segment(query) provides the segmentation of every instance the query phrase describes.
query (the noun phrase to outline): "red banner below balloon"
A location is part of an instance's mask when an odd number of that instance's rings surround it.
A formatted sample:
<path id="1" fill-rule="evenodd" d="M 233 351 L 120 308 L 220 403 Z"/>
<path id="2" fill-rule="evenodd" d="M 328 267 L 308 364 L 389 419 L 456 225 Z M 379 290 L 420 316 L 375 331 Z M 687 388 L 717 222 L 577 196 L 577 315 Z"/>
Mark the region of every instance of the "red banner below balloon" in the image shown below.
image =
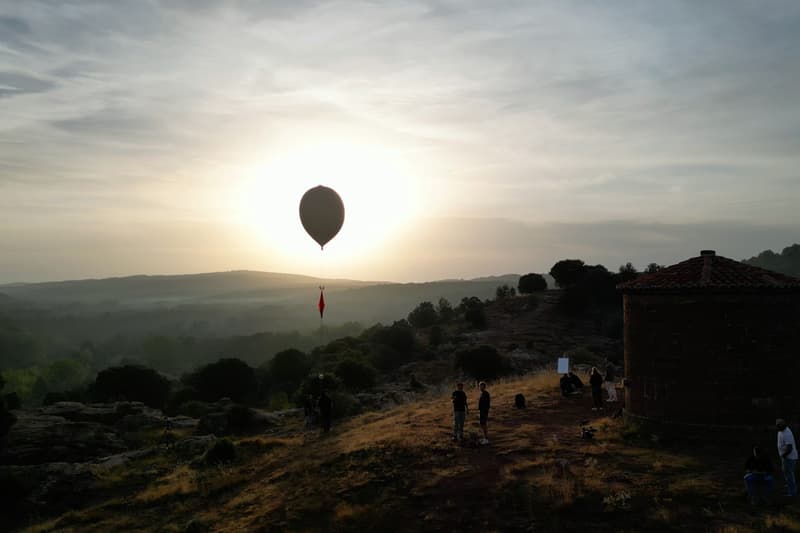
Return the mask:
<path id="1" fill-rule="evenodd" d="M 323 292 L 324 291 L 320 290 L 320 295 L 318 305 L 320 316 L 322 318 L 326 304 L 325 303 Z"/>

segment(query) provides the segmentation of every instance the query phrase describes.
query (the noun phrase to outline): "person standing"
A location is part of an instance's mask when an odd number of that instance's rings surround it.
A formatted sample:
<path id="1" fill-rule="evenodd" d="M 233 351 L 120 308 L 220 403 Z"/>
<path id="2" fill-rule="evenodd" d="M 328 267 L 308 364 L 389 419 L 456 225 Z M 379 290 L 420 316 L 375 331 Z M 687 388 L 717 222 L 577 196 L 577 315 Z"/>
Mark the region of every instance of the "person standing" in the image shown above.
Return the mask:
<path id="1" fill-rule="evenodd" d="M 781 459 L 782 470 L 786 483 L 787 496 L 793 497 L 797 495 L 797 491 L 794 472 L 796 463 L 798 458 L 798 454 L 794 438 L 792 431 L 788 428 L 784 419 L 776 419 L 777 437 L 777 446 L 779 455 Z"/>
<path id="2" fill-rule="evenodd" d="M 593 411 L 599 410 L 603 408 L 602 395 L 601 389 L 603 382 L 603 378 L 596 367 L 592 367 L 589 380 L 592 392 L 593 404 Z"/>
<path id="3" fill-rule="evenodd" d="M 609 402 L 617 402 L 617 396 L 615 380 L 616 378 L 614 365 L 609 361 L 607 361 L 605 377 L 605 384 L 608 397 L 607 400 Z"/>
<path id="4" fill-rule="evenodd" d="M 479 423 L 483 433 L 483 437 L 480 442 L 480 444 L 485 445 L 489 444 L 488 435 L 488 416 L 490 405 L 490 395 L 486 388 L 486 382 L 480 382 L 479 386 L 481 393 L 478 404 L 479 416 Z"/>
<path id="5" fill-rule="evenodd" d="M 332 411 L 332 399 L 323 390 L 318 401 L 318 405 L 321 425 L 324 433 L 330 432 Z"/>
<path id="6" fill-rule="evenodd" d="M 452 400 L 454 416 L 454 441 L 459 441 L 463 440 L 463 436 L 464 424 L 467 410 L 468 410 L 466 393 L 463 390 L 463 382 L 457 382 L 457 390 L 453 391 L 452 396 Z"/>

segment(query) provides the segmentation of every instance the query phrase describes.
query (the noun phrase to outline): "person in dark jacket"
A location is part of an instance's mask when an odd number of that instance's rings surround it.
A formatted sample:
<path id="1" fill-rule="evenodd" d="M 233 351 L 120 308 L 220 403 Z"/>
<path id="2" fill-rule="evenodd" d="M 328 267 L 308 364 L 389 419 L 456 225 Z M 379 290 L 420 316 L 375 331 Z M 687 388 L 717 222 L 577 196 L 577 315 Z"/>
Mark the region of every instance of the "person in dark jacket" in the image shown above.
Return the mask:
<path id="1" fill-rule="evenodd" d="M 488 435 L 488 416 L 490 405 L 490 395 L 486 388 L 486 382 L 480 382 L 479 386 L 481 393 L 478 404 L 479 416 L 479 423 L 483 433 L 483 439 L 481 439 L 480 444 L 485 445 L 489 444 Z"/>
<path id="2" fill-rule="evenodd" d="M 318 402 L 319 414 L 323 432 L 328 433 L 331 427 L 332 405 L 332 399 L 323 391 L 320 396 Z"/>
<path id="3" fill-rule="evenodd" d="M 453 391 L 452 396 L 452 401 L 454 416 L 454 441 L 459 441 L 463 440 L 464 424 L 467 410 L 468 410 L 466 393 L 463 390 L 463 382 L 457 382 L 457 390 Z"/>
<path id="4" fill-rule="evenodd" d="M 773 466 L 767 454 L 763 453 L 759 446 L 753 446 L 752 454 L 748 458 L 745 464 L 745 469 L 744 482 L 749 501 L 753 504 L 761 502 L 767 504 L 774 488 Z"/>
<path id="5" fill-rule="evenodd" d="M 593 406 L 592 411 L 600 410 L 603 408 L 602 395 L 601 389 L 604 379 L 596 367 L 592 367 L 589 380 L 592 392 Z"/>

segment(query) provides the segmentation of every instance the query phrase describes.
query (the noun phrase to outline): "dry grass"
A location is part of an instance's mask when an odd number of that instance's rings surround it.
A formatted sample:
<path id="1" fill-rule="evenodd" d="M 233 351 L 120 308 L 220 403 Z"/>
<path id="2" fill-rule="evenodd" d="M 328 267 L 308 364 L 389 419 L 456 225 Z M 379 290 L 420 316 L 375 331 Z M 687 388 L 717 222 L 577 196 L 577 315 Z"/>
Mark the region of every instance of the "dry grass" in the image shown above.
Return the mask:
<path id="1" fill-rule="evenodd" d="M 691 450 L 632 443 L 624 438 L 622 422 L 591 414 L 589 398 L 562 400 L 558 394 L 558 375 L 541 374 L 489 383 L 493 404 L 489 422 L 491 445 L 485 448 L 461 448 L 450 442 L 452 431 L 450 388 L 383 412 L 367 413 L 339 424 L 327 437 L 298 428 L 288 435 L 247 437 L 236 441 L 239 459 L 231 467 L 195 469 L 149 458 L 132 471 L 112 471 L 102 480 L 115 490 L 146 468 L 157 471 L 147 488 L 137 487 L 126 506 L 102 505 L 81 510 L 40 525 L 36 531 L 70 529 L 107 531 L 126 529 L 166 530 L 195 516 L 215 530 L 247 531 L 268 526 L 277 530 L 393 530 L 409 523 L 421 523 L 427 529 L 476 529 L 481 523 L 493 523 L 498 530 L 524 529 L 533 520 L 552 519 L 552 529 L 596 527 L 611 519 L 601 530 L 683 530 L 722 531 L 800 530 L 800 514 L 792 509 L 765 517 L 750 515 L 728 483 L 732 473 L 721 469 L 728 460 L 716 452 L 710 459 Z M 581 441 L 578 421 L 587 418 L 598 431 L 595 442 Z M 512 409 L 514 394 L 525 394 L 529 407 L 524 410 Z M 477 413 L 470 413 L 466 431 L 477 431 Z M 466 392 L 473 406 L 478 400 L 477 390 L 470 387 Z M 734 456 L 737 481 L 740 458 Z M 581 523 L 583 515 L 594 517 Z"/>

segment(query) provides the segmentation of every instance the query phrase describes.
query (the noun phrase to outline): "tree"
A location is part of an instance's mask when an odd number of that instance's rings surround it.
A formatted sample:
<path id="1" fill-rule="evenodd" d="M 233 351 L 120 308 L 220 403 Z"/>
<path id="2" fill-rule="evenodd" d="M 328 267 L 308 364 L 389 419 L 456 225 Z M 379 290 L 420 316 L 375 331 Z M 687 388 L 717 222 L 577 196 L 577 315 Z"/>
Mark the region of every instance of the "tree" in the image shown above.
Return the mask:
<path id="1" fill-rule="evenodd" d="M 297 349 L 288 349 L 277 353 L 269 363 L 269 381 L 280 386 L 278 387 L 286 392 L 293 392 L 302 381 L 308 374 L 312 365 L 311 360 L 307 354 Z"/>
<path id="2" fill-rule="evenodd" d="M 520 294 L 530 294 L 534 292 L 543 291 L 547 289 L 547 284 L 546 279 L 542 275 L 534 273 L 530 273 L 520 277 L 518 284 L 518 290 Z"/>
<path id="3" fill-rule="evenodd" d="M 507 284 L 503 284 L 505 285 L 498 286 L 496 290 L 496 299 L 500 300 L 516 296 L 516 290 L 512 287 Z"/>
<path id="4" fill-rule="evenodd" d="M 377 371 L 371 365 L 352 359 L 345 359 L 338 364 L 335 371 L 336 376 L 339 378 L 346 388 L 352 391 L 358 391 L 372 388 L 375 384 Z"/>
<path id="5" fill-rule="evenodd" d="M 404 320 L 394 322 L 391 326 L 383 326 L 379 325 L 372 328 L 366 332 L 366 335 L 372 339 L 375 343 L 384 345 L 402 353 L 407 353 L 413 350 L 415 343 L 414 333 L 410 324 Z"/>
<path id="6" fill-rule="evenodd" d="M 441 297 L 438 302 L 437 310 L 440 322 L 449 322 L 454 316 L 455 312 L 449 300 L 443 297 Z"/>
<path id="7" fill-rule="evenodd" d="M 476 347 L 463 350 L 456 353 L 455 360 L 455 366 L 475 379 L 493 379 L 503 375 L 509 372 L 511 368 L 508 360 L 497 352 L 493 346 L 483 345 Z"/>
<path id="8" fill-rule="evenodd" d="M 649 274 L 657 272 L 663 269 L 665 267 L 663 266 L 653 262 L 653 263 L 648 264 L 644 272 L 645 274 Z"/>
<path id="9" fill-rule="evenodd" d="M 254 369 L 241 360 L 234 358 L 224 358 L 203 367 L 185 377 L 186 384 L 196 390 L 200 399 L 204 401 L 213 402 L 225 397 L 229 398 L 236 402 L 247 403 L 254 400 L 258 393 L 258 384 Z"/>
<path id="10" fill-rule="evenodd" d="M 429 334 L 429 342 L 430 346 L 435 347 L 439 346 L 442 342 L 444 338 L 444 332 L 441 326 L 435 325 L 430 329 Z"/>
<path id="11" fill-rule="evenodd" d="M 485 311 L 485 304 L 478 298 L 474 296 L 470 297 L 463 297 L 458 309 L 463 312 L 465 320 L 474 328 L 481 328 L 485 327 L 487 323 L 487 319 Z"/>
<path id="12" fill-rule="evenodd" d="M 408 316 L 408 321 L 414 328 L 427 328 L 437 323 L 438 315 L 432 303 L 428 301 L 422 301 Z"/>
<path id="13" fill-rule="evenodd" d="M 636 279 L 639 275 L 637 269 L 633 266 L 631 262 L 627 262 L 626 264 L 619 267 L 617 278 L 617 283 L 622 283 Z"/>
<path id="14" fill-rule="evenodd" d="M 561 260 L 554 264 L 549 273 L 554 279 L 559 287 L 564 288 L 575 285 L 585 275 L 585 265 L 583 261 L 578 259 L 566 259 Z"/>
<path id="15" fill-rule="evenodd" d="M 766 250 L 762 252 L 757 256 L 744 261 L 746 263 L 758 267 L 796 277 L 800 275 L 800 244 L 794 244 L 784 248 L 779 255 L 771 250 Z"/>
<path id="16" fill-rule="evenodd" d="M 100 401 L 115 401 L 119 400 L 140 401 L 151 407 L 162 409 L 166 403 L 169 394 L 170 386 L 169 380 L 153 369 L 138 365 L 126 365 L 104 369 L 96 375 L 94 392 Z"/>

